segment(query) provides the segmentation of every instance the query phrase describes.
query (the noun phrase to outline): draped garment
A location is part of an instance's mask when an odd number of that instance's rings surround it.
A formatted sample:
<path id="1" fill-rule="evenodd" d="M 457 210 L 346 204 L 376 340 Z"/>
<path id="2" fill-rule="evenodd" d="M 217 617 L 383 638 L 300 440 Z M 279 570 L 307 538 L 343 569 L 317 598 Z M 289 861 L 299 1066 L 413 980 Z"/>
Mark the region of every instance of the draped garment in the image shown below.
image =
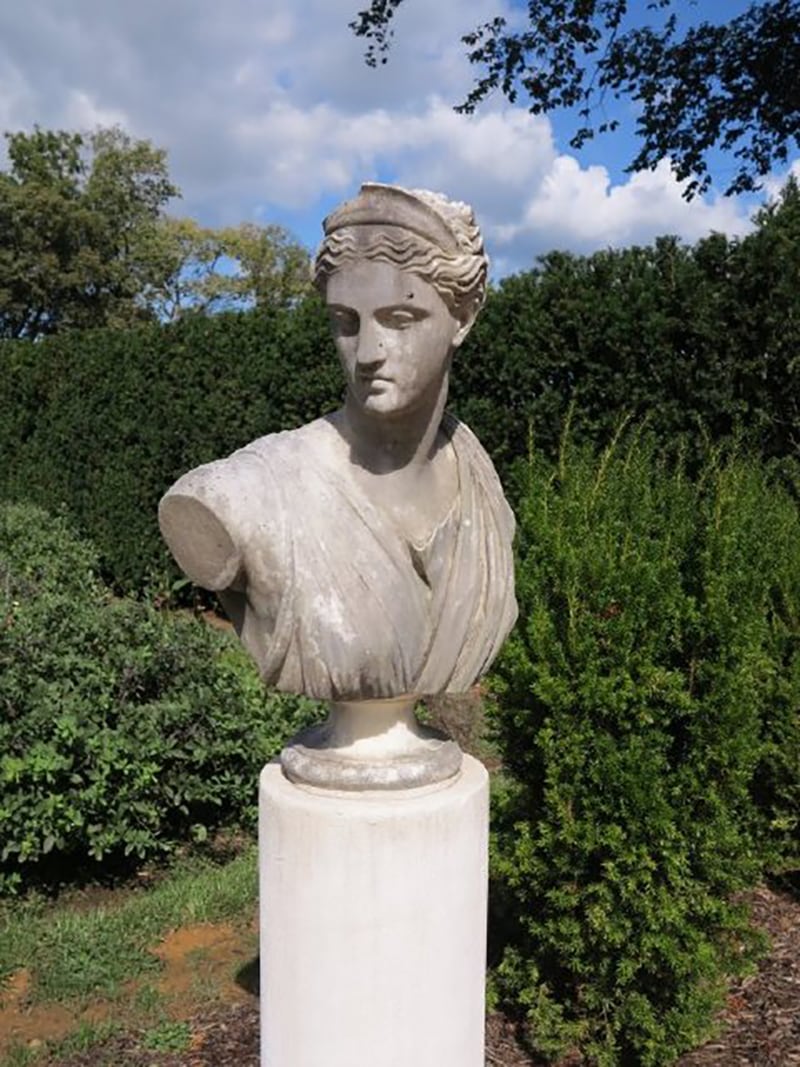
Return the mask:
<path id="1" fill-rule="evenodd" d="M 424 544 L 411 542 L 357 482 L 330 436 L 339 433 L 326 417 L 297 430 L 267 435 L 226 458 L 188 472 L 170 491 L 200 498 L 226 529 L 242 558 L 239 579 L 218 592 L 243 642 L 257 664 L 264 681 L 281 690 L 323 699 L 344 700 L 465 691 L 487 670 L 516 619 L 512 545 L 515 524 L 490 458 L 468 428 L 447 414 L 440 425 L 457 458 L 458 494 L 449 512 Z"/>

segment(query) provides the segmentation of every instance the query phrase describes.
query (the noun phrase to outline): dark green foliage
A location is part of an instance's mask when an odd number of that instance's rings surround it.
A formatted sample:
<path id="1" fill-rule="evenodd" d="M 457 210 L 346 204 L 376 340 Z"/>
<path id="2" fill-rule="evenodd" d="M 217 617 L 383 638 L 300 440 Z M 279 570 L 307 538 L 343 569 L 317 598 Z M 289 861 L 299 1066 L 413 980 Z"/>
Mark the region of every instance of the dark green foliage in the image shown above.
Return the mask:
<path id="1" fill-rule="evenodd" d="M 753 427 L 764 450 L 771 455 L 797 455 L 800 451 L 800 270 L 800 188 L 795 178 L 790 178 L 778 199 L 757 214 L 757 229 L 739 244 L 729 265 L 732 296 L 727 322 L 729 343 L 733 345 L 741 376 L 740 394 L 753 414 Z"/>
<path id="2" fill-rule="evenodd" d="M 601 446 L 609 441 L 622 414 L 646 419 L 653 432 L 672 447 L 685 449 L 694 463 L 705 453 L 706 444 L 741 431 L 766 456 L 796 455 L 800 438 L 800 285 L 800 189 L 790 180 L 778 201 L 760 214 L 755 232 L 738 242 L 716 234 L 689 248 L 673 238 L 659 238 L 651 247 L 599 252 L 587 257 L 557 252 L 546 255 L 536 269 L 504 280 L 492 296 L 455 362 L 452 391 L 453 405 L 486 444 L 502 474 L 508 477 L 513 461 L 524 456 L 530 429 L 538 448 L 555 457 L 565 414 L 573 407 L 573 435 Z"/>
<path id="3" fill-rule="evenodd" d="M 595 458 L 590 451 L 565 445 L 556 465 L 538 455 L 529 461 L 519 513 L 518 593 L 521 621 L 499 662 L 496 724 L 508 776 L 495 801 L 494 875 L 512 926 L 497 980 L 504 995 L 527 1013 L 534 1045 L 551 1054 L 573 1043 L 602 1064 L 666 1064 L 704 1035 L 720 995 L 722 978 L 747 957 L 743 917 L 729 901 L 732 892 L 751 883 L 793 831 L 800 797 L 800 516 L 795 500 L 768 480 L 760 463 L 715 452 L 695 481 L 657 457 L 652 445 L 635 437 Z"/>
<path id="4" fill-rule="evenodd" d="M 0 348 L 0 497 L 31 501 L 50 509 L 67 507 L 77 527 L 98 546 L 104 574 L 121 590 L 141 590 L 148 581 L 163 589 L 177 575 L 159 535 L 156 513 L 159 498 L 177 477 L 191 467 L 225 455 L 262 434 L 295 427 L 338 405 L 342 389 L 340 372 L 320 304 L 314 298 L 289 311 L 190 317 L 168 327 L 150 327 L 134 331 L 95 331 L 56 337 L 43 344 L 14 343 Z"/>
<path id="5" fill-rule="evenodd" d="M 492 294 L 472 333 L 456 356 L 451 391 L 452 409 L 477 432 L 510 489 L 514 463 L 525 456 L 530 431 L 538 447 L 553 457 L 566 412 L 572 408 L 575 439 L 606 444 L 623 413 L 645 418 L 654 433 L 697 463 L 710 442 L 744 430 L 763 455 L 794 456 L 800 439 L 800 286 L 800 191 L 790 181 L 779 202 L 762 212 L 755 233 L 738 242 L 717 234 L 690 248 L 663 237 L 652 246 L 580 256 L 551 252 L 535 270 L 507 279 Z M 155 514 L 158 498 L 178 475 L 196 464 L 220 457 L 262 434 L 294 427 L 338 406 L 344 385 L 319 300 L 312 298 L 289 310 L 188 318 L 170 326 L 58 336 L 40 344 L 0 343 L 0 496 L 31 500 L 53 510 L 64 506 L 99 549 L 104 573 L 122 590 L 141 590 L 150 582 L 163 591 L 177 576 L 158 535 Z"/>
<path id="6" fill-rule="evenodd" d="M 135 863 L 167 852 L 183 839 L 203 840 L 211 827 L 254 822 L 258 771 L 287 738 L 307 721 L 315 708 L 309 700 L 266 694 L 236 640 L 190 618 L 168 617 L 138 602 L 112 599 L 94 575 L 94 552 L 72 534 L 67 524 L 30 505 L 2 505 L 0 513 L 0 889 L 13 890 L 33 874 L 69 878 L 74 869 L 95 861 Z"/>
<path id="7" fill-rule="evenodd" d="M 737 347 L 731 345 L 726 323 L 732 297 L 723 284 L 732 250 L 726 238 L 719 236 L 690 249 L 671 238 L 660 238 L 652 247 L 601 252 L 585 258 L 565 253 L 549 253 L 536 270 L 505 280 L 490 301 L 460 356 L 452 394 L 482 440 L 486 437 L 495 459 L 504 467 L 524 454 L 530 425 L 538 447 L 555 456 L 566 411 L 574 407 L 573 429 L 578 438 L 607 443 L 623 412 L 648 418 L 655 429 L 671 441 L 680 436 L 701 439 L 704 432 L 714 439 L 731 433 L 739 417 L 749 415 L 738 384 Z"/>
<path id="8" fill-rule="evenodd" d="M 0 337 L 34 339 L 65 330 L 102 326 L 126 326 L 154 318 L 141 301 L 145 290 L 161 282 L 166 268 L 154 242 L 164 204 L 179 193 L 168 177 L 165 154 L 147 141 L 134 141 L 119 128 L 97 129 L 91 136 L 36 128 L 31 132 L 6 133 L 10 169 L 0 172 Z"/>

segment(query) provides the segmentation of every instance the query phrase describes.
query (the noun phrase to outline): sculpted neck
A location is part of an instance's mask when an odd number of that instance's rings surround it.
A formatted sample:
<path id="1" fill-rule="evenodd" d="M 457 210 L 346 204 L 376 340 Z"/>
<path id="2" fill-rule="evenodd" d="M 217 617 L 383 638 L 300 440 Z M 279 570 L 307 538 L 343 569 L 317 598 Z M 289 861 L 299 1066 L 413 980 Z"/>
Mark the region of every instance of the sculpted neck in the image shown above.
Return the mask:
<path id="1" fill-rule="evenodd" d="M 437 450 L 437 438 L 448 394 L 449 374 L 445 374 L 435 394 L 427 398 L 411 411 L 393 415 L 371 412 L 358 405 L 348 394 L 341 416 L 344 431 L 350 445 L 353 461 L 373 473 L 388 473 L 405 468 L 422 468 L 429 463 Z"/>

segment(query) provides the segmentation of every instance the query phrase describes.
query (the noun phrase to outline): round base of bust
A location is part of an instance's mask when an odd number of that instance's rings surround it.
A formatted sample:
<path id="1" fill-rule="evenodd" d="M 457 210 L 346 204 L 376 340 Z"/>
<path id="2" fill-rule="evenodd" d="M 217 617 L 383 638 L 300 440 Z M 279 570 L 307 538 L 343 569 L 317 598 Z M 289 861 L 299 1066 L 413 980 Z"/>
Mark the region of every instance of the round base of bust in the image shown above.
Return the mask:
<path id="1" fill-rule="evenodd" d="M 342 790 L 389 790 L 415 788 L 448 780 L 458 774 L 462 761 L 462 752 L 455 742 L 446 738 L 431 737 L 417 752 L 388 759 L 350 759 L 342 749 L 318 747 L 318 743 L 323 727 L 313 727 L 296 738 L 281 751 L 280 761 L 283 772 L 290 781 L 314 787 Z"/>
<path id="2" fill-rule="evenodd" d="M 447 781 L 459 773 L 463 756 L 459 746 L 440 732 L 420 725 L 414 715 L 415 697 L 405 695 L 398 697 L 331 703 L 327 720 L 300 733 L 281 751 L 280 762 L 285 776 L 294 783 L 319 788 L 347 791 L 412 789 Z"/>

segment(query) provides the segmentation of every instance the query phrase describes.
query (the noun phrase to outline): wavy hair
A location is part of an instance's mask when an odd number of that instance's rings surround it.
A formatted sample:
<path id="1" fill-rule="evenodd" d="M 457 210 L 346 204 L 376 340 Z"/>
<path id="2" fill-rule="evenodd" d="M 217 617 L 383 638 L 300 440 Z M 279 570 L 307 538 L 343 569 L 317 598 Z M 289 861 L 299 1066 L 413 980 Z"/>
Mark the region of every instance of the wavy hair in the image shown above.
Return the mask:
<path id="1" fill-rule="evenodd" d="M 347 264 L 362 259 L 386 262 L 400 269 L 414 274 L 433 285 L 451 312 L 458 318 L 476 315 L 485 300 L 489 262 L 483 247 L 483 241 L 472 211 L 466 204 L 450 201 L 442 195 L 413 189 L 413 194 L 437 212 L 453 234 L 458 248 L 456 253 L 447 252 L 431 241 L 396 224 L 376 225 L 365 242 L 363 228 L 344 226 L 327 235 L 319 248 L 313 267 L 313 282 L 323 296 L 330 276 Z"/>

